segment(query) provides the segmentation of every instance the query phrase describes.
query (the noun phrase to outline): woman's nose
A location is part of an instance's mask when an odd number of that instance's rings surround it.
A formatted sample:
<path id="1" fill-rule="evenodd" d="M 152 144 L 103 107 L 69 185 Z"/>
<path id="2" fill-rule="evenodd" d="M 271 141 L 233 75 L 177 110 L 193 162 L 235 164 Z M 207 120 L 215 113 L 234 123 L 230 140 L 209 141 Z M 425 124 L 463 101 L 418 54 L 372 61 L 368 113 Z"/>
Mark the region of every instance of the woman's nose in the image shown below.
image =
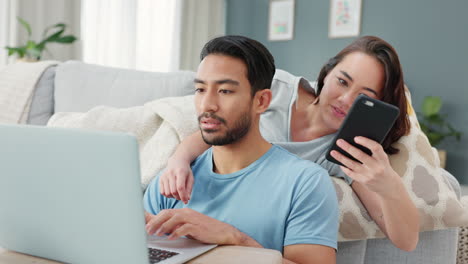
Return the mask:
<path id="1" fill-rule="evenodd" d="M 348 92 L 343 93 L 341 97 L 340 97 L 342 104 L 348 108 L 352 105 L 357 96 L 357 94 L 351 91 L 346 91 Z"/>

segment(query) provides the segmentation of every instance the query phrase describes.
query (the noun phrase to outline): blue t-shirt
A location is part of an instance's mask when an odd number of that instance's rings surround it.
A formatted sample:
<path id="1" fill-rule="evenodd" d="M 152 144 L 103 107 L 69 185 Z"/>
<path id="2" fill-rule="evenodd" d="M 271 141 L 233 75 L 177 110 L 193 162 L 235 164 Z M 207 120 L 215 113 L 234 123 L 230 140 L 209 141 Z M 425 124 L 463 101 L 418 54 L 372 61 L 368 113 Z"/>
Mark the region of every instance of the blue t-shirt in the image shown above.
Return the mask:
<path id="1" fill-rule="evenodd" d="M 328 246 L 336 249 L 337 245 L 338 219 L 338 206 L 335 189 L 327 172 L 317 164 L 299 158 L 279 146 L 273 145 L 268 152 L 247 167 L 234 173 L 221 175 L 213 172 L 213 165 L 212 148 L 208 149 L 192 163 L 192 169 L 195 180 L 190 202 L 186 205 L 176 199 L 163 197 L 159 191 L 159 177 L 161 173 L 149 184 L 144 196 L 144 206 L 146 211 L 156 214 L 162 210 L 187 207 L 231 225 L 254 239 L 264 247 L 278 250 L 283 253 L 283 246 L 295 244 L 318 244 Z"/>

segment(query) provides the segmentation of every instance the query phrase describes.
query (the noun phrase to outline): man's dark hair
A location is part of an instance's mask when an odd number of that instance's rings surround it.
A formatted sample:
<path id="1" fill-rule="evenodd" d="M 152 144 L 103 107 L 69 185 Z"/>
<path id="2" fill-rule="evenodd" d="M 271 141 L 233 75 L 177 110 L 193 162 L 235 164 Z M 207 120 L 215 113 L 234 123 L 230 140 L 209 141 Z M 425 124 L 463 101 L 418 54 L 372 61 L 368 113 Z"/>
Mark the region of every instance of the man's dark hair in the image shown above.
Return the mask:
<path id="1" fill-rule="evenodd" d="M 207 56 L 211 54 L 216 54 L 229 56 L 240 59 L 244 62 L 247 68 L 247 77 L 252 88 L 252 97 L 258 90 L 268 89 L 270 88 L 275 71 L 274 58 L 264 45 L 257 41 L 243 36 L 229 35 L 215 38 L 206 43 L 201 52 L 200 59 L 202 60 Z"/>

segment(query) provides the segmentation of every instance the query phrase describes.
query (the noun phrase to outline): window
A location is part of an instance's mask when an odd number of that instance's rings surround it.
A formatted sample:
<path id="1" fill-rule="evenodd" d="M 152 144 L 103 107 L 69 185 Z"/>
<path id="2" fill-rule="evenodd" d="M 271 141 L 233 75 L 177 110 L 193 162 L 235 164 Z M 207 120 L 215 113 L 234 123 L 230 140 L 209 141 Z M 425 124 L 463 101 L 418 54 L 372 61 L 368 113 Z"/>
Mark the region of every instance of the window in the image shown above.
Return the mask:
<path id="1" fill-rule="evenodd" d="M 179 69 L 180 32 L 181 0 L 82 0 L 82 24 L 83 58 L 85 62 L 108 66 L 151 71 L 173 71 Z"/>

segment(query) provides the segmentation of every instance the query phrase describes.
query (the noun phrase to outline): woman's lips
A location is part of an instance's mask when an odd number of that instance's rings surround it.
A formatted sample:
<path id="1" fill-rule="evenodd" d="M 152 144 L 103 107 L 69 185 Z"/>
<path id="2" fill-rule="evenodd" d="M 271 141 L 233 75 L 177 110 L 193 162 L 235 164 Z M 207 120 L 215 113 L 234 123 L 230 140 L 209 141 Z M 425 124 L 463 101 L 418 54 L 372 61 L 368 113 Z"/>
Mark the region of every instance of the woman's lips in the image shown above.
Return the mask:
<path id="1" fill-rule="evenodd" d="M 334 106 L 332 106 L 332 111 L 335 116 L 339 118 L 344 118 L 346 116 L 346 112 L 345 112 L 339 108 Z"/>

